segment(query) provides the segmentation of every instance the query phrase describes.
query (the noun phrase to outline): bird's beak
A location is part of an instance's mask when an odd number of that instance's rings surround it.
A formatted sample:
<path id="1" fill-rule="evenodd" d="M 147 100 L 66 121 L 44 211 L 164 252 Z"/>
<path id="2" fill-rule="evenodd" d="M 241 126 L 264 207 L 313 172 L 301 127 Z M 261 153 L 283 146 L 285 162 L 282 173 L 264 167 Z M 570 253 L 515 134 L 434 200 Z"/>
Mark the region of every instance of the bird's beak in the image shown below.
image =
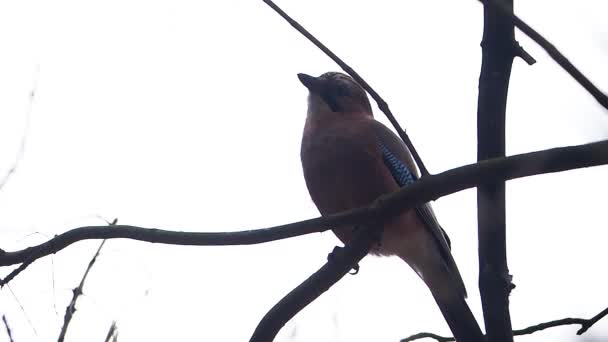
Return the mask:
<path id="1" fill-rule="evenodd" d="M 311 92 L 316 93 L 318 94 L 321 90 L 322 86 L 322 82 L 316 77 L 311 76 L 303 73 L 300 73 L 297 75 L 302 84 Z"/>

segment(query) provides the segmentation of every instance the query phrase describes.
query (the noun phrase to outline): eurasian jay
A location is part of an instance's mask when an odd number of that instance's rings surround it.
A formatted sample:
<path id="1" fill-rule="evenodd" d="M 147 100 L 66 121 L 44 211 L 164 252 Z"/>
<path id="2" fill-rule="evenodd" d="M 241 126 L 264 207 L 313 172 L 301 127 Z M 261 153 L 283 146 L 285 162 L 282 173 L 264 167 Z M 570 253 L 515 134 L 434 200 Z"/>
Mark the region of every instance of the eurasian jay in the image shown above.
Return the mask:
<path id="1" fill-rule="evenodd" d="M 311 197 L 322 216 L 369 205 L 380 196 L 395 191 L 416 181 L 419 176 L 411 155 L 405 144 L 388 128 L 374 119 L 370 103 L 364 89 L 349 76 L 336 72 L 328 72 L 316 78 L 305 74 L 298 74 L 299 79 L 309 91 L 307 115 L 301 145 L 301 158 L 305 180 Z M 426 283 L 458 342 L 475 342 L 484 340 L 483 335 L 465 300 L 467 291 L 451 253 L 449 238 L 438 222 L 429 203 L 417 207 L 406 211 L 384 223 L 381 241 L 371 252 L 378 255 L 396 255 L 406 262 Z M 354 226 L 332 230 L 343 243 L 347 243 L 352 236 Z"/>

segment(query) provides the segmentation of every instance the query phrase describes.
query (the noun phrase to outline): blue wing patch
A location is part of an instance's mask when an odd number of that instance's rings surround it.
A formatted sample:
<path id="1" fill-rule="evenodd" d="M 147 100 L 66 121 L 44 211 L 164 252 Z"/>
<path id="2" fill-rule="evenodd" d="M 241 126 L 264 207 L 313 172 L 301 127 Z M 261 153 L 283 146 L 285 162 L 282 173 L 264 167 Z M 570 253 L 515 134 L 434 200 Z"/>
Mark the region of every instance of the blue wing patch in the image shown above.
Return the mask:
<path id="1" fill-rule="evenodd" d="M 395 155 L 391 152 L 387 146 L 382 143 L 378 143 L 379 147 L 382 153 L 384 163 L 389 169 L 393 177 L 396 181 L 400 187 L 406 186 L 415 182 L 417 178 L 405 165 L 405 164 L 395 157 Z"/>

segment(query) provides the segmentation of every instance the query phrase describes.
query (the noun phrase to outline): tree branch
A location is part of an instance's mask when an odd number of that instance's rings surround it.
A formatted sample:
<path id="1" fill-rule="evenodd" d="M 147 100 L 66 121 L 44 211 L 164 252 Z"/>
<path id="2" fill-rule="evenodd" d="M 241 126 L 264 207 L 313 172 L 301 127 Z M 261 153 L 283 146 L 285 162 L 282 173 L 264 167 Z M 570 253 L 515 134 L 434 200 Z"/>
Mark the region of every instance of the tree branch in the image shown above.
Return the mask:
<path id="1" fill-rule="evenodd" d="M 358 269 L 357 263 L 366 256 L 372 246 L 380 240 L 381 230 L 372 228 L 377 226 L 370 228 L 363 228 L 359 230 L 349 244 L 342 248 L 337 247 L 328 257 L 327 263 L 277 303 L 261 320 L 251 337 L 250 342 L 264 342 L 273 341 L 280 329 L 301 310 L 325 292 L 352 269 Z"/>
<path id="2" fill-rule="evenodd" d="M 534 41 L 546 51 L 552 59 L 556 62 L 600 103 L 604 108 L 608 109 L 608 96 L 598 88 L 577 68 L 552 44 L 539 33 L 527 24 L 512 12 L 512 7 L 510 8 L 501 2 L 496 0 L 479 0 L 482 4 L 492 6 L 503 16 L 508 20 L 513 22 L 514 25 Z"/>
<path id="3" fill-rule="evenodd" d="M 546 322 L 535 325 L 533 325 L 523 329 L 513 330 L 513 335 L 515 336 L 528 335 L 543 330 L 555 327 L 576 324 L 581 325 L 581 328 L 575 333 L 580 336 L 584 333 L 596 323 L 608 314 L 608 307 L 590 319 L 576 318 L 565 318 Z M 408 342 L 425 338 L 431 338 L 441 342 L 446 342 L 455 341 L 454 337 L 445 337 L 431 333 L 425 332 L 415 334 L 401 340 L 399 342 Z"/>
<path id="4" fill-rule="evenodd" d="M 27 107 L 25 114 L 25 126 L 19 147 L 13 163 L 10 167 L 6 173 L 0 180 L 0 190 L 6 185 L 11 177 L 16 171 L 23 156 L 25 152 L 26 143 L 28 138 L 32 111 L 38 84 L 39 70 L 39 65 L 37 65 L 34 77 L 32 88 L 30 92 Z"/>
<path id="5" fill-rule="evenodd" d="M 388 105 L 378 93 L 353 69 L 316 38 L 297 22 L 288 15 L 280 8 L 270 0 L 261 0 L 275 11 L 293 27 L 316 46 L 329 57 L 365 89 L 376 102 L 379 108 L 386 116 L 394 127 L 398 134 L 405 143 L 412 154 L 423 177 L 424 176 L 430 175 L 409 137 L 403 128 L 399 124 L 390 110 Z"/>
<path id="6" fill-rule="evenodd" d="M 485 328 L 488 340 L 494 342 L 513 342 L 508 299 L 511 287 L 506 255 L 505 181 L 501 181 L 484 183 L 477 188 L 479 275 L 479 285 L 484 317 Z M 477 119 L 477 161 L 505 157 L 505 122 L 508 88 L 512 64 L 518 44 L 515 40 L 513 24 L 491 6 L 484 6 L 484 25 L 482 43 L 482 63 L 480 72 Z M 501 0 L 507 10 L 512 12 L 513 0 Z"/>
<path id="7" fill-rule="evenodd" d="M 213 246 L 258 244 L 318 232 L 322 232 L 332 228 L 365 224 L 383 219 L 388 219 L 404 210 L 453 193 L 487 183 L 567 170 L 608 164 L 608 140 L 588 144 L 557 148 L 493 159 L 452 169 L 436 175 L 429 176 L 395 192 L 381 197 L 367 207 L 359 208 L 332 215 L 261 229 L 232 232 L 184 232 L 145 228 L 123 225 L 109 226 L 92 226 L 76 228 L 58 235 L 44 243 L 13 252 L 0 251 L 0 266 L 14 265 L 29 260 L 34 260 L 62 250 L 71 244 L 82 240 L 124 238 L 163 244 Z"/>
<path id="8" fill-rule="evenodd" d="M 117 342 L 118 338 L 118 330 L 116 321 L 113 321 L 110 327 L 106 336 L 105 342 Z"/>
<path id="9" fill-rule="evenodd" d="M 2 318 L 7 334 L 10 342 L 14 342 L 11 329 L 6 318 L 6 315 L 3 315 Z"/>
<path id="10" fill-rule="evenodd" d="M 58 338 L 58 342 L 64 342 L 66 332 L 74 313 L 76 312 L 76 302 L 79 296 L 83 294 L 83 290 L 85 281 L 89 273 L 97 259 L 106 241 L 107 240 L 103 240 L 97 250 L 93 257 L 90 261 L 87 267 L 79 285 L 77 288 L 73 289 L 73 296 L 71 301 L 67 307 L 64 317 L 64 322 L 62 327 Z"/>

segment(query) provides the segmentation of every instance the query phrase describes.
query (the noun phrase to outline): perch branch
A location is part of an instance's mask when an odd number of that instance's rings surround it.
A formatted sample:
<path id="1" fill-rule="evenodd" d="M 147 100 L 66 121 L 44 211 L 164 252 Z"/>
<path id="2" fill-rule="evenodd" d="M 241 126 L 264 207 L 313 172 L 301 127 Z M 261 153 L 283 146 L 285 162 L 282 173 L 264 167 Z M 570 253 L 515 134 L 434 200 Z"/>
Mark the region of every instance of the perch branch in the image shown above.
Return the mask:
<path id="1" fill-rule="evenodd" d="M 58 235 L 44 243 L 13 252 L 0 251 L 0 266 L 14 265 L 29 260 L 34 260 L 59 251 L 80 240 L 124 238 L 155 243 L 179 245 L 201 245 L 213 246 L 258 244 L 318 232 L 322 232 L 332 228 L 355 225 L 375 221 L 379 218 L 387 219 L 406 208 L 416 206 L 441 197 L 485 183 L 518 178 L 541 174 L 558 172 L 574 169 L 608 164 L 608 140 L 581 145 L 557 148 L 493 159 L 452 169 L 439 174 L 426 177 L 396 192 L 383 196 L 367 207 L 359 208 L 332 215 L 261 229 L 232 232 L 186 232 L 152 229 L 123 225 L 109 226 L 92 226 L 76 228 Z"/>

